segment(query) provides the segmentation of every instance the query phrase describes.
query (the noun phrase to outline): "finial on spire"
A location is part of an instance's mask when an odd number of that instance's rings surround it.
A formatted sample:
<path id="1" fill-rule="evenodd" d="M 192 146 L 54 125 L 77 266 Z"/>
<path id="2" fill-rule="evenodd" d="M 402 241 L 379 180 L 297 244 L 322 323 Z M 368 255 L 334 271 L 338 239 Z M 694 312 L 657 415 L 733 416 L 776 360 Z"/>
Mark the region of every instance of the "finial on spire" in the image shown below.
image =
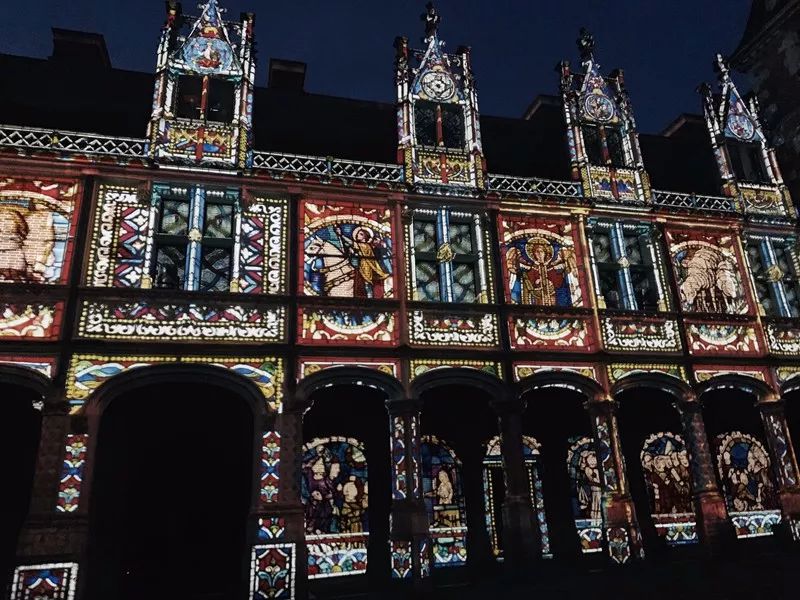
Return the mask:
<path id="1" fill-rule="evenodd" d="M 428 41 L 437 34 L 439 23 L 440 25 L 441 18 L 432 1 L 426 4 L 426 12 L 419 17 L 425 22 L 425 34 L 423 41 Z"/>
<path id="2" fill-rule="evenodd" d="M 717 72 L 721 79 L 726 79 L 729 75 L 729 68 L 728 63 L 721 53 L 717 53 L 713 64 L 714 70 Z"/>
<path id="3" fill-rule="evenodd" d="M 582 62 L 587 62 L 593 60 L 594 40 L 593 36 L 585 27 L 581 27 L 578 40 L 576 41 L 580 54 Z"/>

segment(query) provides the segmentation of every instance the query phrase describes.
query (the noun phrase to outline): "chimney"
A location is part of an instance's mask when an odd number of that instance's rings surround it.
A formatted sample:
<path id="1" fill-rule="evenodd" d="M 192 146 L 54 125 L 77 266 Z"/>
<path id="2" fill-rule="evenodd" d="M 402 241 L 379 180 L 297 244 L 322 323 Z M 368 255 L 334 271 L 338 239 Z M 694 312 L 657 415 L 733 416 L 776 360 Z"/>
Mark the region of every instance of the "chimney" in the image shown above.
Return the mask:
<path id="1" fill-rule="evenodd" d="M 274 89 L 279 89 L 300 92 L 304 92 L 304 87 L 306 71 L 306 63 L 297 61 L 270 58 L 269 70 L 268 87 Z"/>
<path id="2" fill-rule="evenodd" d="M 50 59 L 55 61 L 72 63 L 76 66 L 81 66 L 101 68 L 110 68 L 111 64 L 103 35 L 94 33 L 55 28 L 52 28 L 53 40 L 53 51 Z"/>

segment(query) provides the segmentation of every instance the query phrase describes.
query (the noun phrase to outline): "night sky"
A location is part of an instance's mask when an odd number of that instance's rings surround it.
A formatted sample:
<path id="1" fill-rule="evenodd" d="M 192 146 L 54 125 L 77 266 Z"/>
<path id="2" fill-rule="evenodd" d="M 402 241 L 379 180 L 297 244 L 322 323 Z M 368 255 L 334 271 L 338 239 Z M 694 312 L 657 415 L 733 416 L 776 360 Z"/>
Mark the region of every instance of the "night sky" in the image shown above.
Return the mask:
<path id="1" fill-rule="evenodd" d="M 576 37 L 579 26 L 587 26 L 596 36 L 596 56 L 606 73 L 616 67 L 624 67 L 640 131 L 659 132 L 680 112 L 700 112 L 697 84 L 714 76 L 710 63 L 717 50 L 729 55 L 737 46 L 748 16 L 750 0 L 696 0 L 626 1 L 574 0 L 563 2 L 520 0 L 440 0 L 436 3 L 442 16 L 440 35 L 452 52 L 461 44 L 471 45 L 482 114 L 519 117 L 537 93 L 557 94 L 558 79 L 553 67 L 563 58 L 577 63 Z M 269 57 L 299 60 L 308 63 L 307 92 L 394 102 L 392 42 L 397 35 L 407 35 L 416 47 L 420 46 L 424 0 L 386 2 L 298 0 L 283 2 L 272 0 L 221 0 L 229 19 L 237 19 L 241 11 L 255 11 L 258 48 L 258 85 L 266 85 Z M 6 11 L 0 52 L 47 58 L 52 48 L 50 26 L 104 33 L 114 67 L 152 72 L 157 41 L 164 14 L 163 0 L 38 0 L 24 3 L 24 9 Z M 197 15 L 194 0 L 184 1 L 184 12 Z"/>

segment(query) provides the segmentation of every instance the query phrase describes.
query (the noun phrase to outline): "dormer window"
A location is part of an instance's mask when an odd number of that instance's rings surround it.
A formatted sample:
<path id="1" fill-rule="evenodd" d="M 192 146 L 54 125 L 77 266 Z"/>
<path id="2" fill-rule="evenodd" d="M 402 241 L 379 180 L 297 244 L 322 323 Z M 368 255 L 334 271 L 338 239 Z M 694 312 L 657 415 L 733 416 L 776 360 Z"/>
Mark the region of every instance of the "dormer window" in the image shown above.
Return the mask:
<path id="1" fill-rule="evenodd" d="M 730 158 L 733 171 L 735 176 L 738 181 L 750 183 L 771 183 L 765 168 L 761 145 L 757 142 L 745 142 L 731 139 L 727 139 L 726 145 Z"/>
<path id="2" fill-rule="evenodd" d="M 590 164 L 597 166 L 609 166 L 617 168 L 627 167 L 620 128 L 616 126 L 589 124 L 582 125 L 583 136 L 586 154 Z"/>
<path id="3" fill-rule="evenodd" d="M 176 115 L 181 118 L 219 122 L 232 122 L 234 113 L 235 89 L 233 82 L 204 76 L 183 75 L 178 78 L 178 86 Z M 203 103 L 204 90 L 206 98 L 205 107 Z"/>
<path id="4" fill-rule="evenodd" d="M 422 100 L 418 100 L 415 104 L 415 130 L 417 143 L 424 146 L 437 146 L 462 149 L 465 144 L 464 115 L 461 105 L 449 103 L 440 103 Z"/>

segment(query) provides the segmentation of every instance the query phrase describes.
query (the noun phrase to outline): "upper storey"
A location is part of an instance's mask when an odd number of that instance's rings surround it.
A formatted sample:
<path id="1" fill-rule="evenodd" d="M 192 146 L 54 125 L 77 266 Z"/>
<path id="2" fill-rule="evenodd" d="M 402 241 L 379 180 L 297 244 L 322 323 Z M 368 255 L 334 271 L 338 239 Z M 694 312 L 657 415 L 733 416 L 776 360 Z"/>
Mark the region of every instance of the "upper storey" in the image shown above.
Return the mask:
<path id="1" fill-rule="evenodd" d="M 239 169 L 249 166 L 252 159 L 252 92 L 255 68 L 252 50 L 254 18 L 252 14 L 243 14 L 240 23 L 226 23 L 222 17 L 223 11 L 214 0 L 200 5 L 201 15 L 191 20 L 182 14 L 180 4 L 170 1 L 159 45 L 152 113 L 148 128 L 148 155 L 157 162 L 188 166 L 197 165 Z"/>
<path id="2" fill-rule="evenodd" d="M 754 104 L 743 101 L 722 61 L 719 94 L 704 89 L 705 118 L 684 115 L 662 135 L 639 134 L 621 69 L 605 74 L 594 54 L 594 39 L 584 30 L 579 38 L 580 65 L 560 64 L 561 96 L 539 96 L 522 118 L 480 117 L 469 48 L 449 53 L 439 35 L 440 16 L 430 3 L 424 15 L 425 31 L 421 49 L 413 50 L 405 37 L 396 39 L 396 103 L 378 103 L 309 94 L 301 83 L 288 86 L 272 76 L 268 87 L 255 88 L 253 14 L 243 14 L 238 22 L 227 22 L 216 0 L 207 0 L 194 18 L 184 15 L 179 4 L 170 2 L 159 45 L 155 76 L 112 69 L 106 60 L 85 69 L 69 69 L 60 53 L 58 62 L 0 55 L 0 71 L 16 85 L 6 86 L 0 100 L 3 121 L 25 127 L 0 130 L 0 145 L 28 151 L 56 152 L 58 158 L 119 161 L 129 165 L 295 179 L 320 183 L 333 182 L 452 197 L 556 198 L 560 202 L 643 208 L 691 210 L 753 216 L 759 219 L 794 218 L 794 211 Z M 51 101 L 51 89 L 60 89 L 58 104 Z M 147 137 L 140 135 L 147 122 Z"/>

